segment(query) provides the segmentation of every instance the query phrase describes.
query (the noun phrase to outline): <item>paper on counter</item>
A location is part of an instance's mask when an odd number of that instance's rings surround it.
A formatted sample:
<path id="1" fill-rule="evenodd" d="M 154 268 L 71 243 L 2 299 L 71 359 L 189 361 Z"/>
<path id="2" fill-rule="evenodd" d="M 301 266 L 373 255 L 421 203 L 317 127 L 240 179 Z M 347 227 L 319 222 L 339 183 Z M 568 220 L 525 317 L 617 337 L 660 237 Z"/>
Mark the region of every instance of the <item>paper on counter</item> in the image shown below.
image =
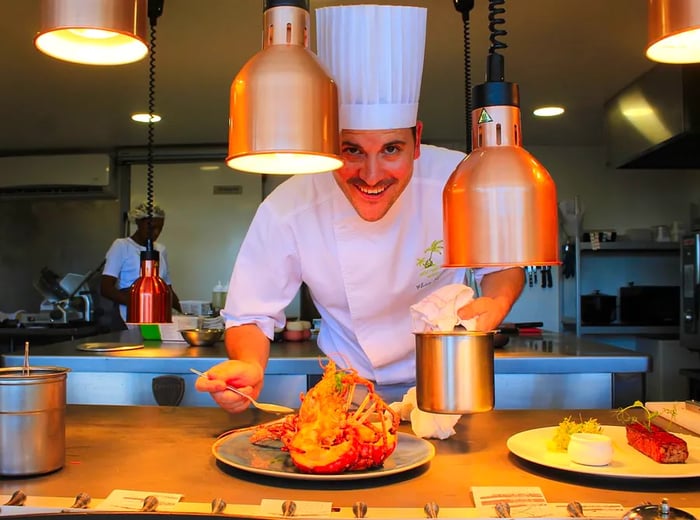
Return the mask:
<path id="1" fill-rule="evenodd" d="M 173 511 L 176 505 L 183 496 L 182 494 L 159 492 L 127 490 L 115 489 L 93 510 L 108 510 L 112 511 L 116 510 L 139 511 L 142 509 L 144 499 L 149 496 L 155 496 L 158 500 L 158 504 L 157 511 Z"/>
<path id="2" fill-rule="evenodd" d="M 547 504 L 546 498 L 539 487 L 531 486 L 473 486 L 471 489 L 475 505 L 478 507 L 493 506 L 499 502 L 507 502 L 512 507 L 522 506 L 543 505 Z"/>
<path id="3" fill-rule="evenodd" d="M 492 517 L 496 516 L 494 512 L 495 505 L 500 502 L 506 502 L 510 507 L 510 513 L 513 518 L 566 518 L 570 516 L 567 510 L 568 503 L 548 503 L 542 491 L 539 487 L 496 486 L 488 487 L 473 486 L 472 491 L 475 505 L 484 517 Z M 621 504 L 611 503 L 591 503 L 581 502 L 585 518 L 621 518 L 627 510 Z"/>

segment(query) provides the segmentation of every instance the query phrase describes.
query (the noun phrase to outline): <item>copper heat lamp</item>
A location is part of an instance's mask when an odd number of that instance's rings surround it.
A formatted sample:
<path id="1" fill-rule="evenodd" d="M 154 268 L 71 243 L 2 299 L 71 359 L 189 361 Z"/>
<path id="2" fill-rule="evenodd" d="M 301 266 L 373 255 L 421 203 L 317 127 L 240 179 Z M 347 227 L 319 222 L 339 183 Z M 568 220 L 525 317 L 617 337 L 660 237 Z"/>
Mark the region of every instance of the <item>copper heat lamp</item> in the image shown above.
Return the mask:
<path id="1" fill-rule="evenodd" d="M 338 169 L 342 164 L 339 154 L 338 99 L 337 86 L 313 53 L 308 48 L 310 20 L 308 0 L 264 0 L 264 18 L 263 49 L 250 58 L 232 82 L 230 98 L 229 145 L 227 165 L 239 171 L 275 174 L 316 173 Z"/>
<path id="2" fill-rule="evenodd" d="M 127 321 L 131 323 L 168 323 L 172 321 L 172 294 L 168 285 L 160 276 L 160 260 L 159 251 L 155 249 L 152 234 L 153 204 L 153 166 L 154 124 L 153 115 L 155 111 L 155 61 L 156 25 L 158 17 L 162 14 L 164 0 L 149 0 L 150 40 L 150 45 L 148 81 L 148 103 L 149 109 L 147 151 L 147 234 L 146 249 L 140 254 L 140 276 L 133 284 L 130 290 L 130 300 L 127 309 Z"/>
<path id="3" fill-rule="evenodd" d="M 648 0 L 648 45 L 646 51 L 646 56 L 653 61 L 679 64 L 700 62 L 700 3 L 696 0 Z"/>
<path id="4" fill-rule="evenodd" d="M 489 11 L 491 45 L 487 61 L 486 82 L 473 88 L 473 107 L 471 111 L 471 141 L 467 157 L 460 163 L 447 182 L 443 192 L 445 251 L 445 267 L 519 266 L 535 266 L 559 264 L 558 231 L 558 210 L 555 184 L 546 169 L 523 148 L 518 85 L 504 81 L 504 57 L 494 51 L 507 45 L 497 39 L 507 32 L 495 27 L 506 22 L 498 16 L 506 11 L 500 7 L 506 0 L 489 0 Z M 455 0 L 458 10 L 462 0 Z"/>
<path id="5" fill-rule="evenodd" d="M 34 40 L 35 46 L 42 52 L 59 60 L 91 65 L 115 65 L 135 62 L 146 56 L 148 49 L 146 41 L 147 25 L 147 0 L 41 0 L 40 29 Z"/>

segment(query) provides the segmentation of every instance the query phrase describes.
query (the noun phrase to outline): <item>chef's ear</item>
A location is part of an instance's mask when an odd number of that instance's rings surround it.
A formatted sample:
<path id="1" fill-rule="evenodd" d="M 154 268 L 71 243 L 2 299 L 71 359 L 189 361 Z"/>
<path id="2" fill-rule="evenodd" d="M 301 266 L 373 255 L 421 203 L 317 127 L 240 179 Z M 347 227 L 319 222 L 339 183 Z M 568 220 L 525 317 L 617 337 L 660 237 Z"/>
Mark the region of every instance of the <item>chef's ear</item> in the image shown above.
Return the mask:
<path id="1" fill-rule="evenodd" d="M 422 131 L 423 126 L 422 121 L 418 120 L 415 127 L 415 143 L 414 160 L 420 158 L 420 147 Z"/>

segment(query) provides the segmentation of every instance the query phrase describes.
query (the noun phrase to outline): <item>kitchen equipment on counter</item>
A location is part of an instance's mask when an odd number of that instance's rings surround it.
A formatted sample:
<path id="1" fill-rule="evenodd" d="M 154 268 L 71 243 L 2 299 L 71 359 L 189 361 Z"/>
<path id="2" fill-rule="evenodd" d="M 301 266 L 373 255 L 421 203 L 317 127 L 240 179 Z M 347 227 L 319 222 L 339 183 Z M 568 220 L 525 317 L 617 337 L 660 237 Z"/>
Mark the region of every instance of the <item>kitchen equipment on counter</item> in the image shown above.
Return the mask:
<path id="1" fill-rule="evenodd" d="M 122 342 L 87 342 L 79 344 L 76 348 L 76 350 L 90 352 L 113 352 L 135 350 L 144 348 L 143 344 L 128 343 Z"/>
<path id="2" fill-rule="evenodd" d="M 201 300 L 180 300 L 181 309 L 183 313 L 189 315 L 202 316 L 206 316 L 211 315 L 212 311 L 212 302 Z"/>
<path id="3" fill-rule="evenodd" d="M 682 237 L 681 244 L 681 290 L 682 294 L 681 305 L 680 340 L 681 346 L 693 350 L 700 350 L 700 330 L 698 324 L 700 320 L 700 231 Z"/>
<path id="4" fill-rule="evenodd" d="M 284 329 L 282 332 L 282 336 L 285 341 L 305 341 L 310 339 L 312 334 L 311 331 L 311 322 L 304 320 L 296 320 L 287 322 Z"/>
<path id="5" fill-rule="evenodd" d="M 617 297 L 613 295 L 602 294 L 598 289 L 591 294 L 587 295 L 581 295 L 580 302 L 581 322 L 590 325 L 607 325 L 614 321 L 616 317 Z"/>
<path id="6" fill-rule="evenodd" d="M 681 509 L 670 506 L 667 499 L 663 498 L 660 504 L 644 504 L 634 507 L 623 515 L 623 520 L 695 520 L 695 516 Z"/>
<path id="7" fill-rule="evenodd" d="M 615 242 L 617 239 L 617 232 L 613 230 L 607 230 L 601 231 L 593 230 L 591 231 L 585 231 L 582 235 L 582 242 L 590 242 L 594 241 L 603 242 Z"/>
<path id="8" fill-rule="evenodd" d="M 65 432 L 66 378 L 70 368 L 56 367 L 0 367 L 0 476 L 28 476 L 48 473 L 63 468 L 65 461 Z"/>
<path id="9" fill-rule="evenodd" d="M 96 315 L 93 302 L 93 296 L 88 284 L 94 275 L 101 271 L 106 260 L 102 260 L 98 267 L 84 275 L 69 273 L 62 278 L 45 266 L 33 286 L 44 296 L 39 312 L 35 313 L 22 311 L 17 313 L 18 322 L 23 325 L 63 325 L 72 323 L 89 322 L 95 321 Z"/>
<path id="10" fill-rule="evenodd" d="M 227 287 L 222 284 L 219 280 L 212 290 L 212 299 L 211 306 L 214 311 L 217 312 L 224 308 L 226 302 L 227 294 Z"/>
<path id="11" fill-rule="evenodd" d="M 671 237 L 670 228 L 668 225 L 657 225 L 653 227 L 654 240 L 657 242 L 667 242 L 671 241 Z"/>
<path id="12" fill-rule="evenodd" d="M 503 322 L 499 327 L 499 332 L 506 334 L 541 334 L 542 330 L 543 322 L 539 321 L 535 322 Z"/>
<path id="13" fill-rule="evenodd" d="M 624 324 L 645 325 L 678 325 L 680 318 L 680 286 L 638 286 L 631 283 L 627 286 L 619 289 L 620 322 Z"/>
<path id="14" fill-rule="evenodd" d="M 418 408 L 424 411 L 434 413 L 462 414 L 489 411 L 494 407 L 494 340 L 495 332 L 473 332 L 456 330 L 451 332 L 432 331 L 415 333 L 416 343 L 416 394 Z"/>
<path id="15" fill-rule="evenodd" d="M 187 343 L 192 346 L 211 346 L 221 339 L 225 329 L 184 329 L 179 331 L 180 333 Z"/>

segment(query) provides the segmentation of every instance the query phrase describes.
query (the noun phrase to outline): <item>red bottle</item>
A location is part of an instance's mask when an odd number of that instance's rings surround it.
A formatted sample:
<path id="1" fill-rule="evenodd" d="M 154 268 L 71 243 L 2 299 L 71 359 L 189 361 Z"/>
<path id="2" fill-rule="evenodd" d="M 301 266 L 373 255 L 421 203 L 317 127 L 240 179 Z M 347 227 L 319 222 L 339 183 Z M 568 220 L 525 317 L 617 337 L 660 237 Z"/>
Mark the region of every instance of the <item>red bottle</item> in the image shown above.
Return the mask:
<path id="1" fill-rule="evenodd" d="M 155 250 L 141 251 L 140 262 L 140 276 L 131 287 L 130 296 L 130 303 L 127 309 L 127 321 L 131 323 L 167 323 L 172 322 L 172 297 L 169 286 L 159 277 L 159 252 Z"/>

